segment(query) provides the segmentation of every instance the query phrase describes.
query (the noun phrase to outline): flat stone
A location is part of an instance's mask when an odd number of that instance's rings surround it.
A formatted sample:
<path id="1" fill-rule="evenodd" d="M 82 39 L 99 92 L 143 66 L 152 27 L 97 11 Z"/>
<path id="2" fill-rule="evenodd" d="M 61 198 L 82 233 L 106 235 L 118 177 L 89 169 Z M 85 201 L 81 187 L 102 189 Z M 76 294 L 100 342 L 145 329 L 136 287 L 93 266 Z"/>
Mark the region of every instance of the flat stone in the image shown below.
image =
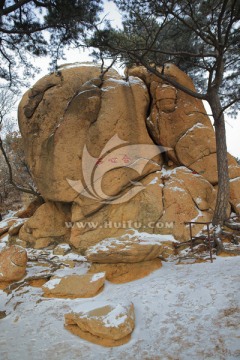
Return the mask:
<path id="1" fill-rule="evenodd" d="M 65 315 L 65 328 L 84 339 L 103 346 L 109 346 L 109 347 L 122 345 L 130 340 L 130 336 L 135 326 L 135 320 L 134 307 L 132 303 L 116 304 L 105 304 L 102 306 L 89 310 L 89 309 L 76 313 L 69 313 Z"/>
<path id="2" fill-rule="evenodd" d="M 105 279 L 105 272 L 100 273 L 80 275 L 74 275 L 66 276 L 61 278 L 59 277 L 54 277 L 42 286 L 42 290 L 44 291 L 44 295 L 48 297 L 74 298 L 84 298 L 96 296 L 102 289 L 104 285 Z"/>
<path id="3" fill-rule="evenodd" d="M 112 238 L 106 239 L 91 247 L 87 250 L 85 254 L 89 262 L 100 263 L 135 263 L 139 262 L 152 260 L 158 257 L 163 252 L 164 248 L 162 245 L 161 241 L 157 239 L 157 235 L 153 234 L 146 234 L 136 236 L 128 234 L 118 238 Z"/>
<path id="4" fill-rule="evenodd" d="M 147 276 L 154 271 L 162 267 L 161 260 L 157 258 L 153 260 L 136 263 L 129 263 L 107 264 L 100 264 L 94 263 L 90 268 L 88 273 L 97 273 L 102 271 L 106 273 L 106 279 L 113 283 L 124 283 L 136 280 Z"/>

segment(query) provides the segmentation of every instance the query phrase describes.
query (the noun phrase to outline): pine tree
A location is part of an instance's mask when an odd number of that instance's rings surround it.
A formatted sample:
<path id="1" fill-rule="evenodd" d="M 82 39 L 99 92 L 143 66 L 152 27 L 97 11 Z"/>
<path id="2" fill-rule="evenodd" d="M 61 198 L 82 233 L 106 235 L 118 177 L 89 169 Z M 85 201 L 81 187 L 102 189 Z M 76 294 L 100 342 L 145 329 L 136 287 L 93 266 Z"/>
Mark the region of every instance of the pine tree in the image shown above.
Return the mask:
<path id="1" fill-rule="evenodd" d="M 211 109 L 215 127 L 217 154 L 218 178 L 218 196 L 213 221 L 215 225 L 223 223 L 226 217 L 229 198 L 229 189 L 228 166 L 224 114 L 227 112 L 234 116 L 239 111 L 240 89 L 240 58 L 239 53 L 240 33 L 240 3 L 236 0 L 167 0 L 160 1 L 153 0 L 114 0 L 123 15 L 123 30 L 113 29 L 109 26 L 102 30 L 97 29 L 90 43 L 108 56 L 114 56 L 122 59 L 126 62 L 133 62 L 144 65 L 148 70 L 175 87 L 194 97 L 208 102 Z M 191 91 L 164 74 L 164 71 L 159 72 L 155 65 L 164 65 L 165 62 L 175 63 L 188 73 L 193 78 L 197 91 Z"/>
<path id="2" fill-rule="evenodd" d="M 74 43 L 79 45 L 86 35 L 86 31 L 92 27 L 94 23 L 98 21 L 98 14 L 102 9 L 102 0 L 98 1 L 94 0 L 49 0 L 45 1 L 39 0 L 0 0 L 0 78 L 5 80 L 4 84 L 12 87 L 21 85 L 22 80 L 31 76 L 37 71 L 31 65 L 30 60 L 32 56 L 43 56 L 49 54 L 54 65 L 57 58 L 61 56 L 63 51 L 64 46 Z"/>

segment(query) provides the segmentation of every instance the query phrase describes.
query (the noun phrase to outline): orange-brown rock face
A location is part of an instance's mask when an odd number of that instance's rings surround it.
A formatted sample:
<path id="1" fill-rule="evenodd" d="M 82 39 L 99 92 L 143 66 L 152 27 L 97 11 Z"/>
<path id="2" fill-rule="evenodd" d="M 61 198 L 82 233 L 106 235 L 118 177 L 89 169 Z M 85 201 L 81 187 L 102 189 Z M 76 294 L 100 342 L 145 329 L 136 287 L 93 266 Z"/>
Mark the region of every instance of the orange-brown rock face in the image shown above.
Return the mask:
<path id="1" fill-rule="evenodd" d="M 148 128 L 156 143 L 172 149 L 168 151 L 168 155 L 177 165 L 181 164 L 195 170 L 213 184 L 217 182 L 216 169 L 211 169 L 209 156 L 216 153 L 215 137 L 213 128 L 201 101 L 192 97 L 181 91 L 176 89 L 155 76 L 149 76 L 148 81 L 152 100 L 151 113 L 147 122 Z M 184 73 L 174 65 L 169 64 L 165 68 L 165 73 L 191 90 L 195 90 L 192 80 Z M 137 77 L 137 68 L 132 71 Z M 139 77 L 143 75 L 140 67 L 139 72 Z"/>
<path id="2" fill-rule="evenodd" d="M 49 200 L 67 202 L 75 201 L 78 195 L 68 180 L 85 182 L 84 174 L 87 167 L 91 167 L 91 160 L 101 169 L 100 165 L 102 161 L 102 151 L 109 151 L 105 147 L 106 143 L 113 148 L 118 145 L 117 137 L 131 145 L 140 144 L 144 147 L 147 143 L 153 145 L 145 125 L 146 112 L 149 104 L 149 98 L 147 88 L 140 79 L 125 81 L 113 70 L 108 73 L 102 84 L 99 78 L 100 72 L 99 67 L 87 66 L 66 69 L 62 69 L 60 77 L 53 74 L 45 77 L 37 82 L 24 96 L 19 107 L 19 122 L 24 141 L 28 164 L 34 178 L 43 197 Z M 135 170 L 121 166 L 117 169 L 111 166 L 104 168 L 104 177 L 102 181 L 102 192 L 112 195 L 120 191 L 139 175 Z M 113 152 L 107 160 L 110 166 L 120 160 L 126 165 L 129 158 L 129 151 L 127 147 L 122 154 Z M 153 170 L 154 166 L 150 164 L 143 170 L 147 173 Z M 80 201 L 84 202 L 85 197 Z"/>
<path id="3" fill-rule="evenodd" d="M 72 275 L 66 276 L 61 278 L 55 277 L 50 280 L 42 286 L 43 291 L 45 296 L 51 297 L 74 298 L 87 298 L 92 297 L 98 294 L 101 289 L 103 288 L 105 279 L 105 272 L 100 273 L 79 275 Z"/>
<path id="4" fill-rule="evenodd" d="M 93 310 L 82 311 L 78 313 L 69 313 L 65 315 L 65 328 L 84 339 L 100 345 L 112 347 L 121 345 L 129 341 L 132 332 L 135 326 L 135 318 L 134 307 L 132 303 L 128 304 L 107 304 L 91 309 Z"/>
<path id="5" fill-rule="evenodd" d="M 147 125 L 150 133 L 157 144 L 170 148 L 167 153 L 169 158 L 177 165 L 183 165 L 204 177 L 209 182 L 213 185 L 218 184 L 218 179 L 215 136 L 214 130 L 203 105 L 202 101 L 192 97 L 164 82 L 159 78 L 149 73 L 142 67 L 137 67 L 129 70 L 130 75 L 138 76 L 145 81 L 149 88 L 152 100 L 151 113 L 147 120 Z M 165 74 L 169 76 L 191 90 L 195 90 L 192 80 L 184 73 L 173 64 L 169 64 L 164 67 Z M 230 202 L 233 206 L 235 212 L 239 213 L 239 193 L 236 189 L 235 182 L 231 184 Z M 229 154 L 229 175 L 230 179 L 236 179 L 239 175 L 240 168 L 233 157 Z"/>
<path id="6" fill-rule="evenodd" d="M 27 254 L 26 250 L 19 246 L 13 245 L 14 246 L 7 247 L 3 249 L 0 253 L 0 281 L 10 282 L 13 281 L 17 281 L 21 279 L 25 274 L 26 270 L 27 258 Z"/>
<path id="7" fill-rule="evenodd" d="M 120 284 L 137 280 L 147 276 L 153 272 L 157 270 L 162 267 L 162 263 L 159 258 L 155 258 L 154 260 L 138 262 L 136 263 L 114 263 L 116 264 L 108 263 L 93 263 L 89 269 L 89 273 L 97 273 L 101 271 L 105 272 L 107 280 L 111 282 L 116 284 Z"/>
<path id="8" fill-rule="evenodd" d="M 68 234 L 68 230 L 65 224 L 65 222 L 69 220 L 69 208 L 68 204 L 50 202 L 46 202 L 38 208 L 32 217 L 27 220 L 21 228 L 19 234 L 20 239 L 27 242 L 27 243 L 36 248 L 41 248 L 46 247 L 55 241 L 64 240 Z"/>
<path id="9" fill-rule="evenodd" d="M 135 263 L 139 262 L 152 260 L 160 256 L 163 251 L 164 247 L 162 246 L 161 242 L 156 240 L 154 241 L 150 239 L 138 236 L 123 236 L 122 238 L 116 239 L 106 239 L 99 243 L 95 246 L 91 247 L 86 251 L 86 255 L 87 259 L 91 262 L 98 263 L 108 263 L 112 264 L 117 263 Z"/>
<path id="10" fill-rule="evenodd" d="M 214 130 L 200 100 L 193 98 L 165 83 L 142 67 L 133 68 L 128 71 L 129 79 L 125 80 L 115 70 L 110 70 L 101 81 L 99 67 L 95 66 L 62 67 L 59 75 L 51 74 L 38 81 L 24 96 L 19 106 L 19 121 L 25 147 L 28 164 L 38 187 L 46 203 L 40 206 L 32 218 L 26 221 L 20 230 L 20 237 L 33 247 L 43 247 L 55 242 L 66 241 L 82 252 L 107 238 L 118 238 L 126 234 L 131 229 L 152 234 L 172 235 L 178 240 L 187 240 L 190 233 L 184 222 L 194 220 L 211 221 L 217 192 L 212 185 L 217 185 L 216 147 Z M 231 187 L 231 203 L 236 212 L 239 212 L 240 195 L 238 189 L 239 167 L 234 159 L 229 155 L 229 174 L 232 180 Z M 174 65 L 166 65 L 165 73 L 194 91 L 194 86 L 190 78 Z M 164 168 L 161 150 L 156 144 L 161 145 L 167 148 Z M 194 234 L 201 229 L 196 227 Z"/>

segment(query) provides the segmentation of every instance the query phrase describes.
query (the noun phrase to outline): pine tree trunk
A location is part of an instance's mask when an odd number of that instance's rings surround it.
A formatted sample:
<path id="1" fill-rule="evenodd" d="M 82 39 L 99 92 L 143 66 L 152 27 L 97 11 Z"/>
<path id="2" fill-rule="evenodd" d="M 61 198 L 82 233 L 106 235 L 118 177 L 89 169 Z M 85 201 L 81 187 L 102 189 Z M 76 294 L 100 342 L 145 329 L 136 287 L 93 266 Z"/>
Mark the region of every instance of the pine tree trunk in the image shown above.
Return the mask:
<path id="1" fill-rule="evenodd" d="M 219 97 L 217 93 L 212 93 L 209 102 L 212 110 L 214 121 L 215 128 L 217 159 L 218 181 L 218 191 L 216 205 L 213 218 L 213 225 L 222 225 L 227 217 L 227 212 L 229 201 L 230 192 L 229 187 L 228 162 L 228 157 L 226 141 L 226 136 L 224 116 L 221 112 L 222 109 Z"/>

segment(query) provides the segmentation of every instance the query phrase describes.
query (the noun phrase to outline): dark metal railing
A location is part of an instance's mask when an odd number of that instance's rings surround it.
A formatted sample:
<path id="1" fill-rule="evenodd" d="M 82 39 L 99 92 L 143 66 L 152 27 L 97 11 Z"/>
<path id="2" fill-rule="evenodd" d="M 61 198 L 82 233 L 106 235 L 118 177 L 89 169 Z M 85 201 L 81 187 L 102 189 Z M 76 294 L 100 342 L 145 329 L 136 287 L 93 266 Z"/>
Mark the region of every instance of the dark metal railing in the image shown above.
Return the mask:
<path id="1" fill-rule="evenodd" d="M 202 225 L 206 225 L 207 227 L 207 234 L 208 248 L 209 250 L 211 263 L 213 262 L 212 249 L 211 238 L 209 226 L 210 226 L 211 222 L 197 222 L 191 221 L 189 222 L 185 222 L 185 224 L 188 224 L 190 228 L 191 246 L 191 251 L 193 251 L 193 249 L 194 241 L 199 239 L 202 240 L 206 240 L 206 238 L 201 236 L 193 236 L 192 227 L 192 225 L 200 224 Z"/>

